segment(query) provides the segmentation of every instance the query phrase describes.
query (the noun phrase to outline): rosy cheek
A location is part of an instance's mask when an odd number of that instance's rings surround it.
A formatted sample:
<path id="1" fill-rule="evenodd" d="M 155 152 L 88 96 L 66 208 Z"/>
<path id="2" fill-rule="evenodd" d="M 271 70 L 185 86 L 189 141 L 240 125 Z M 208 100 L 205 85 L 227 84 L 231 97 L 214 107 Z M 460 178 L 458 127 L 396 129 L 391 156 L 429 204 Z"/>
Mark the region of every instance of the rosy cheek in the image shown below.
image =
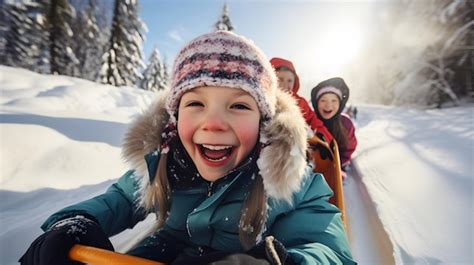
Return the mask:
<path id="1" fill-rule="evenodd" d="M 239 128 L 245 128 L 245 130 L 239 130 L 239 138 L 241 143 L 246 149 L 251 150 L 255 145 L 258 139 L 259 127 L 260 126 L 256 125 L 249 126 L 248 124 L 244 125 L 244 124 Z"/>
<path id="2" fill-rule="evenodd" d="M 184 116 L 179 117 L 178 124 L 178 133 L 180 138 L 183 143 L 192 142 L 193 133 L 194 133 L 193 129 L 193 125 L 190 119 L 183 115 Z"/>
<path id="3" fill-rule="evenodd" d="M 248 131 L 246 131 L 241 133 L 241 139 L 242 143 L 248 146 L 249 145 L 255 144 L 257 138 L 255 134 L 256 133 L 252 133 L 252 134 Z"/>

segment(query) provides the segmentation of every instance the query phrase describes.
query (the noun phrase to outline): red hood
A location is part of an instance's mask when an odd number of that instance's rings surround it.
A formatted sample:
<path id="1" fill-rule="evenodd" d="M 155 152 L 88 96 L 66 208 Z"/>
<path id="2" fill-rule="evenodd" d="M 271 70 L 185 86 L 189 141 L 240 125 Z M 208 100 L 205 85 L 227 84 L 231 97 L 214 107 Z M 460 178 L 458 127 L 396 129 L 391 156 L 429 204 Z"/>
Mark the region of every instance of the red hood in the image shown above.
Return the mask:
<path id="1" fill-rule="evenodd" d="M 298 91 L 300 86 L 299 78 L 297 74 L 294 66 L 292 62 L 288 60 L 281 58 L 275 57 L 271 59 L 270 62 L 274 69 L 276 69 L 283 66 L 289 68 L 295 75 L 295 81 L 294 86 L 292 90 L 293 94 L 297 94 Z"/>

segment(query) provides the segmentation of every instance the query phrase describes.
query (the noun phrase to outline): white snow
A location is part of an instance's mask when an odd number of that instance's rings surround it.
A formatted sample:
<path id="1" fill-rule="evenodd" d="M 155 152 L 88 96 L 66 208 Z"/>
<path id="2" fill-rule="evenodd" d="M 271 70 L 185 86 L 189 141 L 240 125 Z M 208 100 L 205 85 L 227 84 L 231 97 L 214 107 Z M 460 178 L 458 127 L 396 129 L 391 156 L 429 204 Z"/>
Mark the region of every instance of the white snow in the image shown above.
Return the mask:
<path id="1" fill-rule="evenodd" d="M 472 264 L 473 242 L 473 192 L 472 188 L 474 153 L 474 107 L 470 106 L 438 110 L 422 110 L 368 106 L 361 107 L 360 118 L 357 122 L 357 134 L 360 144 L 356 154 L 356 161 L 362 176 L 362 181 L 372 199 L 380 220 L 393 245 L 396 264 Z"/>
<path id="2" fill-rule="evenodd" d="M 358 174 L 353 174 L 344 186 L 351 245 L 355 259 L 361 264 L 473 264 L 473 217 L 474 105 L 438 110 L 425 110 L 367 105 L 359 105 L 356 133 L 360 143 L 354 157 Z M 49 215 L 63 207 L 101 193 L 127 169 L 120 156 L 120 143 L 129 122 L 151 103 L 156 94 L 128 87 L 117 88 L 65 76 L 41 75 L 24 70 L 0 66 L 0 173 L 0 264 L 14 264 L 32 241 L 41 233 L 39 226 Z M 144 232 L 151 219 L 135 229 L 114 237 L 113 242 L 118 250 L 124 250 L 137 235 Z"/>

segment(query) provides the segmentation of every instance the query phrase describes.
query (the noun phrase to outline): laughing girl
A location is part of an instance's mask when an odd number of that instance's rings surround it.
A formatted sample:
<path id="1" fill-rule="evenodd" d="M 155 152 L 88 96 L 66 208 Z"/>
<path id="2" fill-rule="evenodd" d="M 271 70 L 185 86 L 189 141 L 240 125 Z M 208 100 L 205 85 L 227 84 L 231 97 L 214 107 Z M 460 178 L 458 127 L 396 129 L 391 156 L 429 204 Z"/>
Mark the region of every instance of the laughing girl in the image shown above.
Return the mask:
<path id="1" fill-rule="evenodd" d="M 21 259 L 21 264 L 72 264 L 67 257 L 68 250 L 76 243 L 112 249 L 109 237 L 134 226 L 150 214 L 156 215 L 155 225 L 150 227 L 151 233 L 130 250 L 127 254 L 172 264 L 356 264 L 352 259 L 339 210 L 328 202 L 332 192 L 320 174 L 312 174 L 306 163 L 307 142 L 304 119 L 293 98 L 278 89 L 275 73 L 267 58 L 252 42 L 241 36 L 225 31 L 218 31 L 195 38 L 179 52 L 174 64 L 171 89 L 158 98 L 155 104 L 132 124 L 125 137 L 123 154 L 132 169 L 126 173 L 102 195 L 63 209 L 49 217 L 42 227 L 45 233 L 35 240 Z"/>

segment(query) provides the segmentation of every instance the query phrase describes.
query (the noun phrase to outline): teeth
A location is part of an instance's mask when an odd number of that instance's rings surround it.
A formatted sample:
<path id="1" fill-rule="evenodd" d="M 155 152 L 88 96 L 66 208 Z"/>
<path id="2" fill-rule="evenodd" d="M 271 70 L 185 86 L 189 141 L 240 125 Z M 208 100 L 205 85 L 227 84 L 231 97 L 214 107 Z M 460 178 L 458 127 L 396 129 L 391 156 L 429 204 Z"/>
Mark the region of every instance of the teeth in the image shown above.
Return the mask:
<path id="1" fill-rule="evenodd" d="M 202 144 L 202 146 L 208 149 L 213 150 L 222 150 L 232 148 L 232 146 L 218 146 L 210 145 Z"/>
<path id="2" fill-rule="evenodd" d="M 223 157 L 219 159 L 217 159 L 205 158 L 208 160 L 216 162 L 222 161 L 226 159 L 228 157 L 226 156 Z"/>

